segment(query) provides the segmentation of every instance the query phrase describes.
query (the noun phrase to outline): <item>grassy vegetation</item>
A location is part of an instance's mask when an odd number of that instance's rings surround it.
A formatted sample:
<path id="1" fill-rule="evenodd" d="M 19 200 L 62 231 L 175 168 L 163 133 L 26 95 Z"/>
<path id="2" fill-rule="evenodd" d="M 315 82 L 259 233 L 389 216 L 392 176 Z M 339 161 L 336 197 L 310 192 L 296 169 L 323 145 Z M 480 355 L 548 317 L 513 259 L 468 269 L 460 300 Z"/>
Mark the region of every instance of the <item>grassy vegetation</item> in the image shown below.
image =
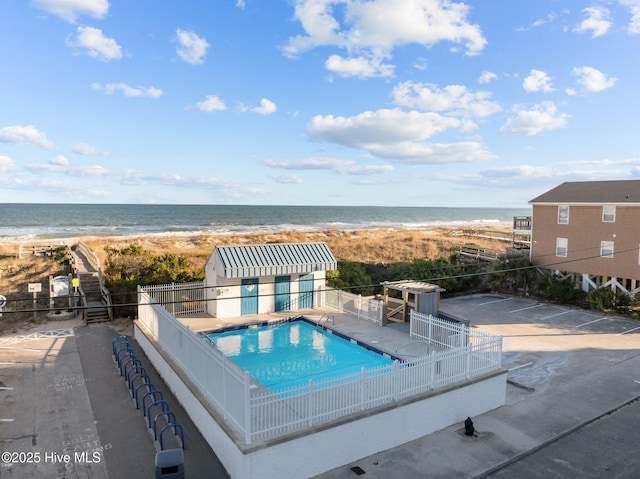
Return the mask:
<path id="1" fill-rule="evenodd" d="M 456 255 L 456 246 L 465 239 L 451 235 L 451 229 L 434 228 L 423 230 L 382 230 L 296 232 L 290 231 L 268 234 L 216 235 L 89 238 L 82 239 L 100 258 L 105 278 L 115 304 L 135 304 L 136 285 L 195 281 L 203 279 L 205 265 L 215 247 L 219 245 L 325 241 L 338 261 L 338 270 L 327 273 L 329 286 L 347 289 L 357 294 L 370 295 L 382 292 L 376 285 L 384 281 L 405 280 L 419 280 L 438 284 L 450 294 L 492 289 L 496 291 L 533 296 L 549 301 L 637 316 L 639 304 L 628 297 L 601 289 L 588 295 L 566 280 L 562 280 L 552 274 L 542 274 L 532 267 L 526 256 L 506 255 L 495 263 L 491 274 L 491 266 L 465 261 Z M 55 256 L 17 258 L 18 243 L 0 243 L 0 294 L 9 298 L 13 309 L 31 309 L 33 305 L 32 294 L 27 292 L 27 283 L 40 282 L 44 287 L 37 307 L 46 311 L 48 307 L 48 277 L 69 274 L 69 267 L 64 256 Z M 46 321 L 46 313 L 27 313 L 4 314 L 0 319 L 0 331 L 14 331 L 21 326 Z M 485 239 L 473 239 L 478 247 L 504 250 L 506 243 Z M 117 308 L 117 317 L 135 317 L 135 308 Z"/>
<path id="2" fill-rule="evenodd" d="M 15 332 L 25 326 L 43 323 L 48 320 L 46 314 L 49 310 L 49 276 L 67 275 L 70 271 L 64 250 L 59 248 L 54 250 L 54 254 L 50 256 L 29 256 L 22 258 L 18 258 L 18 244 L 0 243 L 0 295 L 6 296 L 7 304 L 0 319 L 0 332 Z M 35 314 L 30 310 L 34 309 L 33 293 L 28 292 L 29 283 L 41 283 L 42 292 L 37 294 L 35 309 L 43 310 Z M 55 307 L 65 307 L 58 299 Z M 9 312 L 22 310 L 29 310 L 25 312 Z"/>

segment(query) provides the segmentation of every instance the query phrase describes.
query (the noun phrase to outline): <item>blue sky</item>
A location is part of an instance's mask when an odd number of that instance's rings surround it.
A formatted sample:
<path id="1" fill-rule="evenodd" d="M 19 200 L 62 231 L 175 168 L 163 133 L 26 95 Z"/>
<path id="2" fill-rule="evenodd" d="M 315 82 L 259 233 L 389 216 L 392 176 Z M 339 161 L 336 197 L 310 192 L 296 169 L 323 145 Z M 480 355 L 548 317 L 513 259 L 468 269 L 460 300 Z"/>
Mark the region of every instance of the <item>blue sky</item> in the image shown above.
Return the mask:
<path id="1" fill-rule="evenodd" d="M 360 0 L 202 0 L 198 1 L 4 0 L 0 5 L 0 202 L 476 206 L 526 207 L 529 200 L 564 181 L 640 178 L 640 0 L 581 1 L 543 0 L 528 1 Z"/>

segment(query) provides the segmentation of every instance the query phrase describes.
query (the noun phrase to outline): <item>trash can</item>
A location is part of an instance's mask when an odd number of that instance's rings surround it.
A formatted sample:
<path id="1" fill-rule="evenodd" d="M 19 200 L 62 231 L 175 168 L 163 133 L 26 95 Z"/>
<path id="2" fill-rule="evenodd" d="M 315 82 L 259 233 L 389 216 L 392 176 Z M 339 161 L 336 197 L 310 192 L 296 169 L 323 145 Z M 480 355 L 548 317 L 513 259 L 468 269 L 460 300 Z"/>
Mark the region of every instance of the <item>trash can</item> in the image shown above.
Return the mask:
<path id="1" fill-rule="evenodd" d="M 156 479 L 184 479 L 184 464 L 183 449 L 168 449 L 156 453 L 155 462 Z"/>

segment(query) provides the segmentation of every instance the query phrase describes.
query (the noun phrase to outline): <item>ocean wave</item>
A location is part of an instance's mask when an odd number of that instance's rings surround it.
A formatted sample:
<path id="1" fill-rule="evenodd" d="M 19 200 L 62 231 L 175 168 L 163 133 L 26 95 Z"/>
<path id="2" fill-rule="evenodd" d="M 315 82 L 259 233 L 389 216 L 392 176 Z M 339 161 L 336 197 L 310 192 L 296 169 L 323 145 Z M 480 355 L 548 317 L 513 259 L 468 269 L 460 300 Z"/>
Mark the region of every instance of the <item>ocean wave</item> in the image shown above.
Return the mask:
<path id="1" fill-rule="evenodd" d="M 197 207 L 174 205 L 150 208 L 143 205 L 129 205 L 121 215 L 109 205 L 69 205 L 65 207 L 46 205 L 3 205 L 4 223 L 0 228 L 0 241 L 22 241 L 49 240 L 93 236 L 103 237 L 217 235 L 246 234 L 266 234 L 287 231 L 307 232 L 329 230 L 420 229 L 439 227 L 450 227 L 454 228 L 491 226 L 496 227 L 507 227 L 511 225 L 513 217 L 526 215 L 528 210 L 518 209 L 484 208 L 372 207 L 305 207 L 301 206 L 259 207 L 239 206 L 214 207 Z"/>

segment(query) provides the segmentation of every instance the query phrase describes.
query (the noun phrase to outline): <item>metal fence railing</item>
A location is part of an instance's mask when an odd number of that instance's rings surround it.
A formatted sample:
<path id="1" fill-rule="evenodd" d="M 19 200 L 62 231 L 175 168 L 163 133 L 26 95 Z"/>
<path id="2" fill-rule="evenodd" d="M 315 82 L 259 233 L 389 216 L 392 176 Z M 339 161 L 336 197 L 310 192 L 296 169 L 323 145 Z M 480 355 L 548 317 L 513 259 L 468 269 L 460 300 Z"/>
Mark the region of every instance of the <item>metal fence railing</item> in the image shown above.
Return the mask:
<path id="1" fill-rule="evenodd" d="M 149 295 L 166 310 L 177 317 L 190 314 L 206 313 L 205 292 L 205 284 L 203 280 L 198 282 L 184 283 L 175 283 L 145 286 L 144 291 Z"/>
<path id="2" fill-rule="evenodd" d="M 360 319 L 364 319 L 372 322 L 378 325 L 382 325 L 383 319 L 383 302 L 378 300 L 367 298 L 338 289 L 328 289 L 324 291 L 324 305 L 340 312 L 348 313 Z"/>

